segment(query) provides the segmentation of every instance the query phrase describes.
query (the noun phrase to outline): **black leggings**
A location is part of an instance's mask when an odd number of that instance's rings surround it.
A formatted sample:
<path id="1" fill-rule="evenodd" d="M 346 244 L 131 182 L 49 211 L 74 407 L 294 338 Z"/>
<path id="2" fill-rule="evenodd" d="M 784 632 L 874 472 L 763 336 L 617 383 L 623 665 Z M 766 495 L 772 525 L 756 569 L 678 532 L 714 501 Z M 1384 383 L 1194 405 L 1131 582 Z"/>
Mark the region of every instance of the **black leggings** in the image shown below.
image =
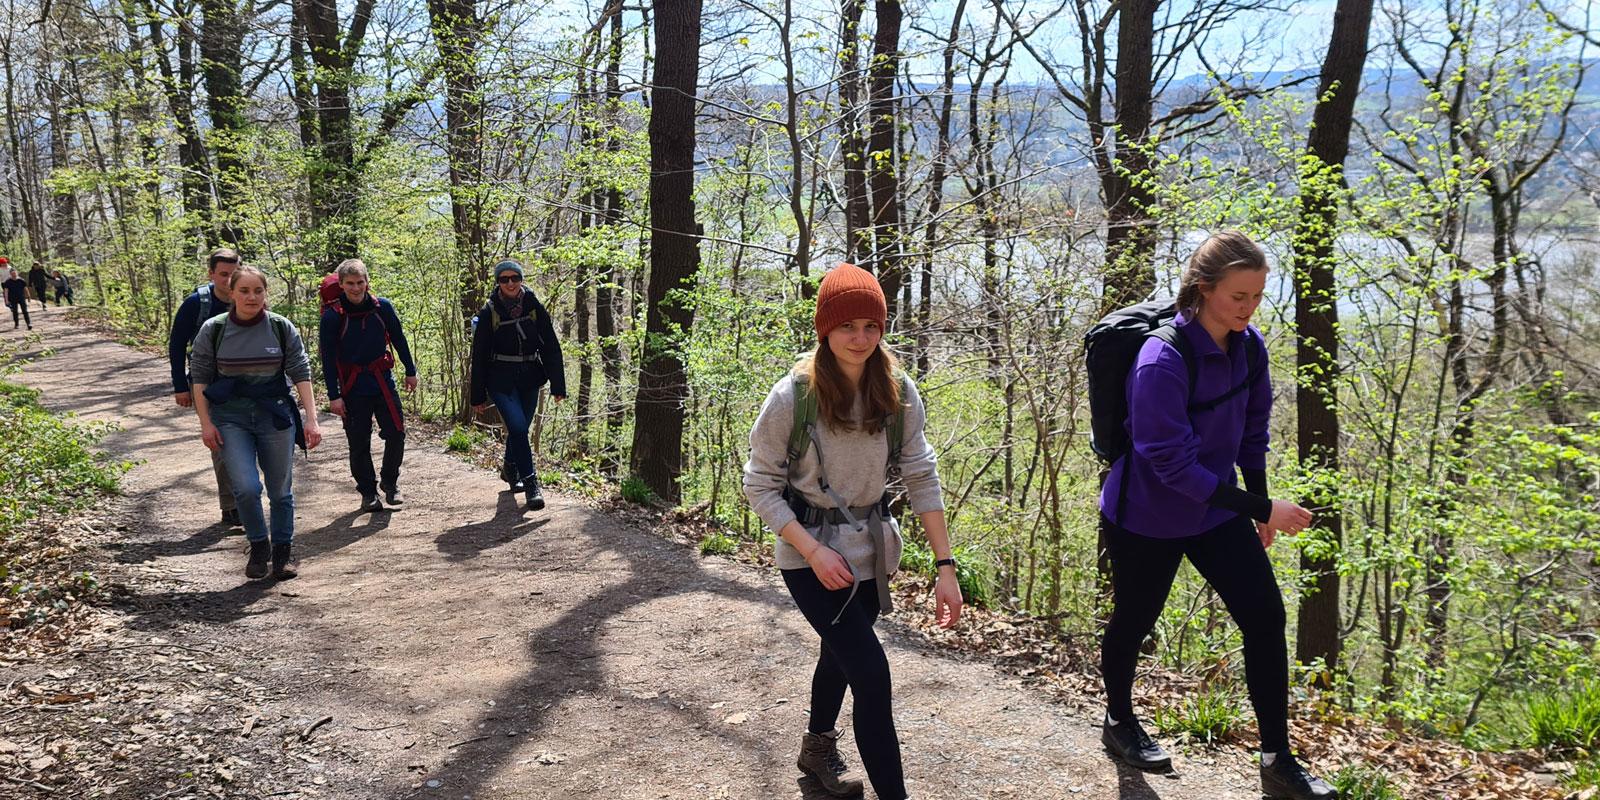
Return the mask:
<path id="1" fill-rule="evenodd" d="M 1113 570 L 1114 610 L 1102 643 L 1101 667 L 1110 716 L 1118 720 L 1133 718 L 1132 686 L 1140 645 L 1158 620 L 1181 562 L 1185 555 L 1218 594 L 1242 632 L 1247 686 L 1260 728 L 1262 751 L 1276 753 L 1289 750 L 1287 715 L 1288 673 L 1284 606 L 1276 578 L 1252 520 L 1241 516 L 1194 536 L 1169 539 L 1145 537 L 1120 528 L 1101 517 Z"/>
<path id="2" fill-rule="evenodd" d="M 850 589 L 831 591 L 824 587 L 811 568 L 782 570 L 783 578 L 800 611 L 821 637 L 821 647 L 812 682 L 809 732 L 822 733 L 835 729 L 847 687 L 853 696 L 852 726 L 858 750 L 871 785 L 881 800 L 903 800 L 907 797 L 899 747 L 892 714 L 892 684 L 886 655 L 873 629 L 879 611 L 875 580 L 864 580 L 836 625 L 833 621 L 850 595 Z"/>

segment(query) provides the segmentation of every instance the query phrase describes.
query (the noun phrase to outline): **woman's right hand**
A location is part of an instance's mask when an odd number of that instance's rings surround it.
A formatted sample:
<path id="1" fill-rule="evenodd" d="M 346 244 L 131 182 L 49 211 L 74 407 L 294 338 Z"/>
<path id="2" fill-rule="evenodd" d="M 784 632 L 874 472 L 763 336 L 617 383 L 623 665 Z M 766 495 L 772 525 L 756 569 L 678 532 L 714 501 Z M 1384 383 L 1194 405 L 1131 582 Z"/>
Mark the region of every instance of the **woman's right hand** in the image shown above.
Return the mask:
<path id="1" fill-rule="evenodd" d="M 221 451 L 223 444 L 223 438 L 219 430 L 213 425 L 209 423 L 202 423 L 202 439 L 205 445 L 212 451 Z"/>
<path id="2" fill-rule="evenodd" d="M 854 576 L 847 562 L 841 554 L 829 547 L 819 545 L 807 557 L 807 561 L 824 587 L 834 591 L 849 588 L 854 582 Z"/>
<path id="3" fill-rule="evenodd" d="M 1272 511 L 1266 525 L 1278 531 L 1291 536 L 1296 534 L 1311 524 L 1312 513 L 1295 503 L 1285 500 L 1273 500 L 1272 505 Z"/>

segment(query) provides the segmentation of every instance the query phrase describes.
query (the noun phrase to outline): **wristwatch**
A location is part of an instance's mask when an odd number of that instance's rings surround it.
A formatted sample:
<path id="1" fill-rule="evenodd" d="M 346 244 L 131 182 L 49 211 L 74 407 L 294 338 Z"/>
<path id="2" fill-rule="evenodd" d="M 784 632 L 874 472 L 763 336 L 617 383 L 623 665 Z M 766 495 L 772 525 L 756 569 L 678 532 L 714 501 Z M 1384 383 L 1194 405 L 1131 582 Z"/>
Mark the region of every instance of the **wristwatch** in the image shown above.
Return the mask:
<path id="1" fill-rule="evenodd" d="M 940 567 L 948 565 L 955 569 L 959 570 L 957 562 L 954 558 L 937 559 L 934 564 L 936 572 Z"/>

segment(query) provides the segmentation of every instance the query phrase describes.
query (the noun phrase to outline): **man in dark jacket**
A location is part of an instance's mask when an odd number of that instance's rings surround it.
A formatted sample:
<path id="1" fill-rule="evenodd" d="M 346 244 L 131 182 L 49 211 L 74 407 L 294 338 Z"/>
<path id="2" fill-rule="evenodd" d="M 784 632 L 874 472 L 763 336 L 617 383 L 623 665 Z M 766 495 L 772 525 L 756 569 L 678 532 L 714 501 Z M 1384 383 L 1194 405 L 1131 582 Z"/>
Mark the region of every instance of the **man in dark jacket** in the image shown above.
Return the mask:
<path id="1" fill-rule="evenodd" d="M 417 370 L 395 308 L 388 300 L 370 294 L 368 269 L 358 258 L 342 262 L 336 272 L 343 293 L 321 311 L 319 338 L 324 376 L 330 402 L 330 411 L 342 419 L 348 440 L 351 469 L 361 497 L 361 510 L 378 512 L 384 505 L 399 506 L 404 502 L 397 484 L 406 442 L 403 414 L 392 371 L 396 354 L 405 368 L 404 386 L 408 392 L 417 389 Z M 376 417 L 380 437 L 385 443 L 381 474 L 375 476 L 371 451 L 371 430 Z M 380 487 L 384 495 L 382 503 L 377 495 Z"/>
<path id="2" fill-rule="evenodd" d="M 210 282 L 200 287 L 183 301 L 175 316 L 168 342 L 169 359 L 175 403 L 182 408 L 190 408 L 193 404 L 188 371 L 188 357 L 195 336 L 205 321 L 229 311 L 231 302 L 229 280 L 241 261 L 234 250 L 223 248 L 212 253 L 208 259 L 208 274 Z M 218 451 L 211 451 L 213 470 L 216 478 L 223 523 L 231 527 L 242 527 L 223 460 Z"/>
<path id="3" fill-rule="evenodd" d="M 14 269 L 0 263 L 0 269 L 4 269 L 6 277 L 3 283 L 4 299 L 11 312 L 14 330 L 19 326 L 19 310 L 22 320 L 26 321 L 28 330 L 32 330 L 31 319 L 29 315 L 27 303 L 27 285 Z"/>
<path id="4" fill-rule="evenodd" d="M 47 271 L 40 265 L 36 263 L 30 270 L 28 274 L 28 282 L 41 306 L 45 305 L 48 295 L 46 294 L 48 279 Z"/>
<path id="5" fill-rule="evenodd" d="M 561 350 L 548 312 L 523 282 L 523 268 L 517 261 L 505 260 L 495 266 L 496 287 L 476 318 L 472 349 L 471 404 L 481 413 L 492 400 L 507 427 L 505 459 L 513 480 L 520 478 L 520 486 L 526 493 L 528 509 L 537 510 L 545 507 L 528 438 L 540 390 L 548 381 L 551 394 L 559 403 L 567 395 Z"/>

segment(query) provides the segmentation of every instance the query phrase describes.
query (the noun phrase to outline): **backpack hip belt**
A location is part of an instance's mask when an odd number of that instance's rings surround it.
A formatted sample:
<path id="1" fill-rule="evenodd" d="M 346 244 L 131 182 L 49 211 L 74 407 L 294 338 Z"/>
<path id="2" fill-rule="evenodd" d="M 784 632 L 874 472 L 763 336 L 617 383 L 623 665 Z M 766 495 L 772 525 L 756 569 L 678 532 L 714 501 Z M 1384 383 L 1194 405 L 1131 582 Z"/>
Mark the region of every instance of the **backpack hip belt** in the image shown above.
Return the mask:
<path id="1" fill-rule="evenodd" d="M 403 433 L 405 429 L 404 420 L 399 407 L 398 400 L 390 386 L 390 382 L 384 379 L 384 373 L 391 371 L 395 363 L 392 353 L 386 351 L 383 356 L 364 365 L 356 365 L 341 361 L 338 364 L 341 398 L 348 395 L 363 372 L 371 374 L 388 409 L 397 431 Z"/>
<path id="2" fill-rule="evenodd" d="M 507 354 L 495 353 L 492 360 L 500 362 L 519 363 L 542 363 L 542 355 L 538 353 L 511 355 Z"/>

